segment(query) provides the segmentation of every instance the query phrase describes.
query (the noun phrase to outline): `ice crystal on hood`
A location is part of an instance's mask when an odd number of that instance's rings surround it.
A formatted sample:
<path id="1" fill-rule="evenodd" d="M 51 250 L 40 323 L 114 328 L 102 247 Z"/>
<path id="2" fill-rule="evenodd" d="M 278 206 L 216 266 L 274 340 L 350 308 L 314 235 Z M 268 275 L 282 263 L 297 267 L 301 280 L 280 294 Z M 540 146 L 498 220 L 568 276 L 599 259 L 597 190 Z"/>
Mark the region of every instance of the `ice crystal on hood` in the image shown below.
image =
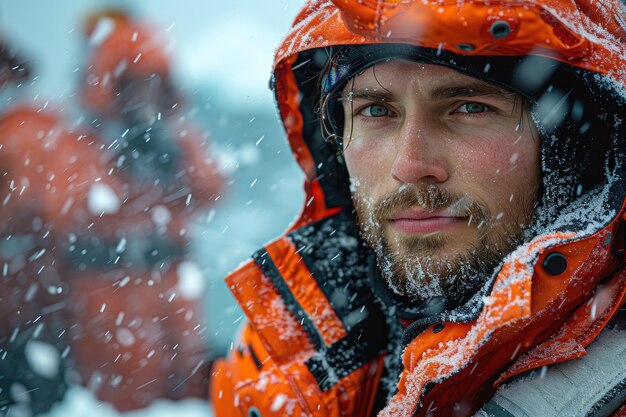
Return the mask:
<path id="1" fill-rule="evenodd" d="M 592 7 L 598 18 L 601 22 L 592 21 L 588 16 L 577 11 L 576 15 L 572 14 L 566 14 L 565 11 L 552 8 L 543 4 L 543 8 L 547 10 L 553 15 L 560 19 L 561 22 L 574 32 L 583 37 L 595 43 L 601 44 L 605 48 L 617 54 L 623 53 L 623 51 L 620 40 L 607 30 L 604 24 L 615 19 L 614 14 L 615 10 L 611 9 L 608 3 L 604 3 L 601 1 L 596 1 Z"/>
<path id="2" fill-rule="evenodd" d="M 313 38 L 311 35 L 315 28 L 310 29 L 307 33 L 301 33 L 313 20 L 326 21 L 334 18 L 339 11 L 330 0 L 317 0 L 309 3 L 304 10 L 308 15 L 306 18 L 299 21 L 294 25 L 281 43 L 282 47 L 278 52 L 276 57 L 277 61 L 287 56 L 292 55 L 298 51 L 305 49 L 314 42 L 318 42 L 322 44 L 326 41 L 322 38 Z"/>

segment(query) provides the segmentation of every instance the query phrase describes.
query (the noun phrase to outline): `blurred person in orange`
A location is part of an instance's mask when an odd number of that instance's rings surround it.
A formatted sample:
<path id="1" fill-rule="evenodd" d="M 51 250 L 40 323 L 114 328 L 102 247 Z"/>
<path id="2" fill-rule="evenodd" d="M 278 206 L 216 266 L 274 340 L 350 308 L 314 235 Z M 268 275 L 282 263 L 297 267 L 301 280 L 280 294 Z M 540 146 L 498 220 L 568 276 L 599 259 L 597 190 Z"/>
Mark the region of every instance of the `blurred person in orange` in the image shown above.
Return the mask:
<path id="1" fill-rule="evenodd" d="M 98 398 L 112 403 L 119 411 L 140 408 L 159 398 L 206 397 L 209 350 L 201 309 L 204 281 L 202 269 L 190 259 L 191 221 L 200 212 L 219 198 L 223 178 L 209 152 L 210 142 L 208 134 L 188 121 L 177 90 L 172 81 L 170 63 L 163 41 L 151 26 L 118 10 L 108 10 L 91 15 L 87 20 L 86 31 L 90 48 L 81 89 L 81 97 L 90 129 L 97 137 L 111 175 L 119 180 L 128 199 L 120 202 L 119 215 L 106 236 L 95 236 L 76 243 L 81 249 L 74 252 L 77 277 L 72 282 L 72 305 L 71 342 L 79 373 Z"/>

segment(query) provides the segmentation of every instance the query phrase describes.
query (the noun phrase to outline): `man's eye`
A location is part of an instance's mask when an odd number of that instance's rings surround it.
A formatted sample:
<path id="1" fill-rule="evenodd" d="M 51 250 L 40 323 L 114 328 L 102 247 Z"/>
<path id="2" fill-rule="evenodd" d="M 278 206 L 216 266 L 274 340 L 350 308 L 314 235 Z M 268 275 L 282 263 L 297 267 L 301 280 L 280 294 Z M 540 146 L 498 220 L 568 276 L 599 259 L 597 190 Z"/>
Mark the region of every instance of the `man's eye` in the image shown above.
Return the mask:
<path id="1" fill-rule="evenodd" d="M 386 107 L 382 105 L 371 105 L 362 109 L 360 112 L 363 116 L 370 117 L 381 117 L 388 116 L 389 114 L 389 109 Z"/>
<path id="2" fill-rule="evenodd" d="M 482 113 L 490 110 L 489 107 L 484 104 L 480 103 L 475 103 L 471 102 L 473 103 L 466 103 L 459 107 L 458 111 L 462 113 Z"/>

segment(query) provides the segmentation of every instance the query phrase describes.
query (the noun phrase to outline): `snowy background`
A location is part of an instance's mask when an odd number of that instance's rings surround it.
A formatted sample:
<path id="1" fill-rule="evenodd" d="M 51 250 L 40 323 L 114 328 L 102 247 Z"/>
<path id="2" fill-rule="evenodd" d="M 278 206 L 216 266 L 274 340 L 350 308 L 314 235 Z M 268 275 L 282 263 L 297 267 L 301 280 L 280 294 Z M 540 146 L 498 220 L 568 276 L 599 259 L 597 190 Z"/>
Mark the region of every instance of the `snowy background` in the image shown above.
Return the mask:
<path id="1" fill-rule="evenodd" d="M 215 352 L 224 354 L 242 316 L 222 281 L 224 276 L 263 244 L 281 233 L 297 215 L 302 203 L 302 175 L 292 159 L 276 115 L 272 95 L 268 88 L 273 52 L 303 2 L 290 0 L 184 1 L 130 0 L 126 1 L 64 0 L 59 2 L 40 0 L 0 0 L 0 33 L 33 62 L 38 78 L 29 93 L 32 101 L 70 108 L 76 105 L 74 98 L 85 50 L 81 20 L 90 13 L 107 6 L 121 7 L 156 23 L 167 36 L 177 83 L 190 98 L 188 103 L 195 120 L 210 131 L 224 171 L 230 177 L 221 202 L 199 218 L 196 224 L 194 253 L 203 270 L 206 283 L 206 312 L 209 322 L 210 342 Z M 50 412 L 48 416 L 119 416 L 108 404 L 99 404 L 86 389 L 72 386 L 64 401 Z M 176 414 L 181 417 L 210 415 L 205 403 L 198 400 L 186 400 L 179 403 L 160 401 L 143 410 L 126 414 L 130 416 L 162 416 Z"/>

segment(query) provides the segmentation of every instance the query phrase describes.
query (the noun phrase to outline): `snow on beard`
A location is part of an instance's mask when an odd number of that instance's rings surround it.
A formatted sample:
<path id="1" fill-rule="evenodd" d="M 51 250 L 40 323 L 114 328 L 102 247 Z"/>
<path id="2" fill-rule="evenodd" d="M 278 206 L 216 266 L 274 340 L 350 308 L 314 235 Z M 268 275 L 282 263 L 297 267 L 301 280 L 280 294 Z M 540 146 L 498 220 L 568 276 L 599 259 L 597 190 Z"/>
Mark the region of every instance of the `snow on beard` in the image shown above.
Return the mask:
<path id="1" fill-rule="evenodd" d="M 393 291 L 417 301 L 441 295 L 451 300 L 461 300 L 474 293 L 489 277 L 505 256 L 521 243 L 523 230 L 532 220 L 536 198 L 534 190 L 521 198 L 516 205 L 494 217 L 486 205 L 466 194 L 456 194 L 433 184 L 418 185 L 406 184 L 377 200 L 365 194 L 364 187 L 360 187 L 357 180 L 351 179 L 351 190 L 361 234 L 366 242 L 374 251 L 383 276 Z M 473 243 L 460 251 L 446 252 L 446 248 L 456 237 L 452 234 L 434 233 L 429 235 L 411 236 L 397 234 L 392 238 L 385 233 L 384 228 L 392 214 L 398 211 L 417 207 L 432 211 L 446 210 L 453 215 L 466 218 L 468 227 L 476 229 L 477 233 Z"/>

